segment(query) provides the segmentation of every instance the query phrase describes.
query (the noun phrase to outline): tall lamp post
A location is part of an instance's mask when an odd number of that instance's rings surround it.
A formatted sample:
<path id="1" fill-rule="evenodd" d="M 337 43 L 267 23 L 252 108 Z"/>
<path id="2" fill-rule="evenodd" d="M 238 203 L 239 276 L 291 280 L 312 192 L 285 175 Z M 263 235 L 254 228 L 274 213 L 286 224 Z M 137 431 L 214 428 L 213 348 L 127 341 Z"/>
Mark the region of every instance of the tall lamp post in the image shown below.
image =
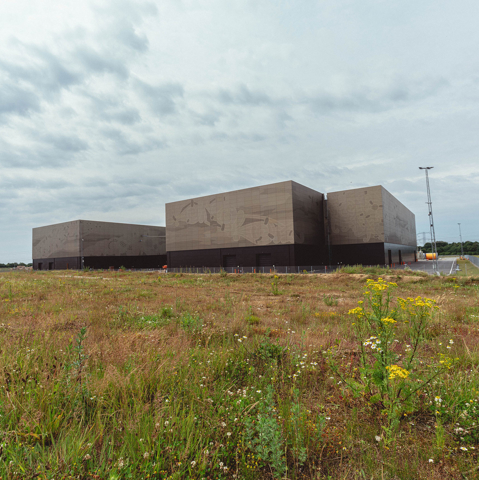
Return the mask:
<path id="1" fill-rule="evenodd" d="M 463 245 L 461 229 L 461 223 L 458 223 L 459 229 L 460 238 L 461 246 L 461 258 L 465 257 L 464 256 L 463 249 Z"/>
<path id="2" fill-rule="evenodd" d="M 425 170 L 427 191 L 427 198 L 429 223 L 430 225 L 431 242 L 433 257 L 433 269 L 435 274 L 438 274 L 437 251 L 435 233 L 433 217 L 432 204 L 428 175 L 428 170 L 435 167 L 418 167 L 422 170 Z"/>

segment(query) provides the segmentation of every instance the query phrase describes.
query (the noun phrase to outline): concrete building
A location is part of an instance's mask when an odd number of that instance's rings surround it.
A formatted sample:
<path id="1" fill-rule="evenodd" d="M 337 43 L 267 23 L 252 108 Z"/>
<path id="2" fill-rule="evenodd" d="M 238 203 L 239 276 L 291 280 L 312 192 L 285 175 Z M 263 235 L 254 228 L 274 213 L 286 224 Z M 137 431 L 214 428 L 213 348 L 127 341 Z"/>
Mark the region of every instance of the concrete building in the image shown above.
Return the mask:
<path id="1" fill-rule="evenodd" d="M 358 264 L 381 265 L 415 261 L 416 242 L 415 215 L 381 186 L 370 187 L 329 193 L 326 200 L 323 194 L 292 181 L 280 183 L 202 197 L 166 204 L 166 245 L 169 267 L 195 267 L 280 266 Z"/>
<path id="2" fill-rule="evenodd" d="M 190 266 L 194 267 L 211 266 L 235 267 L 240 266 L 268 266 L 326 264 L 328 256 L 324 226 L 324 195 L 318 192 L 292 181 L 278 183 L 170 203 L 166 203 L 166 245 L 169 267 Z"/>
<path id="3" fill-rule="evenodd" d="M 166 234 L 165 227 L 79 220 L 35 228 L 32 233 L 32 246 L 33 266 L 34 270 L 79 269 L 85 267 L 106 269 L 110 267 L 143 268 L 161 268 L 166 262 Z"/>
<path id="4" fill-rule="evenodd" d="M 128 268 L 161 268 L 165 263 L 170 267 L 230 267 L 315 266 L 344 264 L 389 265 L 416 261 L 416 231 L 414 214 L 385 189 L 381 186 L 367 187 L 324 194 L 292 181 L 278 183 L 179 201 L 166 204 L 166 227 L 151 226 L 77 220 L 33 229 L 33 268 L 40 270 L 90 267 L 94 269 L 124 266 Z"/>
<path id="5" fill-rule="evenodd" d="M 416 261 L 417 238 L 414 214 L 409 210 L 382 186 L 375 186 L 335 192 L 327 194 L 329 230 L 329 238 L 333 263 L 338 263 L 354 265 L 359 263 L 373 265 L 397 264 Z"/>

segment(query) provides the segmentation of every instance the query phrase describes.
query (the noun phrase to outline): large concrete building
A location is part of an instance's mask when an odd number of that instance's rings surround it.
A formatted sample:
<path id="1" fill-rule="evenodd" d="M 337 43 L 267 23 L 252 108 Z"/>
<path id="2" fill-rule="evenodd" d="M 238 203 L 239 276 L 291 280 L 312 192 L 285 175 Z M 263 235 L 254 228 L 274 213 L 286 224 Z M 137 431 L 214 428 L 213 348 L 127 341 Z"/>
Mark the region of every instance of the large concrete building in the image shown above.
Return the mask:
<path id="1" fill-rule="evenodd" d="M 118 268 L 122 266 L 128 268 L 161 268 L 166 262 L 166 237 L 165 227 L 79 220 L 35 228 L 32 233 L 33 266 L 34 270 L 77 269 L 88 267 L 97 269 Z"/>
<path id="2" fill-rule="evenodd" d="M 415 260 L 416 241 L 415 218 L 413 214 L 381 186 L 372 187 L 329 193 L 326 200 L 323 194 L 292 181 L 280 183 L 202 197 L 166 204 L 166 221 L 168 266 L 173 267 L 198 267 L 273 266 L 352 264 L 392 264 Z"/>
<path id="3" fill-rule="evenodd" d="M 166 204 L 166 220 L 168 265 L 172 267 L 187 266 L 224 266 L 222 267 L 323 264 L 327 262 L 327 252 L 324 227 L 324 198 L 323 194 L 292 181 L 280 183 L 202 197 Z"/>
<path id="4" fill-rule="evenodd" d="M 166 204 L 166 227 L 160 227 L 79 220 L 33 229 L 33 257 L 34 269 L 93 268 L 124 267 L 129 268 L 159 268 L 166 263 L 170 267 L 235 267 L 314 266 L 343 264 L 392 265 L 416 260 L 416 232 L 414 215 L 382 186 L 367 187 L 330 193 L 326 195 L 292 181 L 278 183 L 184 200 Z"/>

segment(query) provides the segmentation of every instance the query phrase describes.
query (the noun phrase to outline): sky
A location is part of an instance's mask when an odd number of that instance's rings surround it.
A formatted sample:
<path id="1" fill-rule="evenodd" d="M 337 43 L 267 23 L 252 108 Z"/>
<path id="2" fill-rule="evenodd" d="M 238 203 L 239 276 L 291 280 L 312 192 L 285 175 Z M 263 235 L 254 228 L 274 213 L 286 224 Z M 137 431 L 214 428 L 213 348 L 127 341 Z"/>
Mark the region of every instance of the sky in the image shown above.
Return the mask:
<path id="1" fill-rule="evenodd" d="M 292 180 L 324 193 L 381 184 L 415 214 L 417 233 L 429 232 L 425 176 L 418 167 L 432 166 L 430 181 L 437 240 L 459 241 L 459 222 L 464 240 L 479 241 L 479 37 L 477 0 L 333 0 L 169 0 L 155 1 L 1 0 L 0 5 L 0 262 L 31 262 L 31 231 L 35 227 L 79 219 L 158 225 L 165 225 L 165 202 L 288 180 Z"/>

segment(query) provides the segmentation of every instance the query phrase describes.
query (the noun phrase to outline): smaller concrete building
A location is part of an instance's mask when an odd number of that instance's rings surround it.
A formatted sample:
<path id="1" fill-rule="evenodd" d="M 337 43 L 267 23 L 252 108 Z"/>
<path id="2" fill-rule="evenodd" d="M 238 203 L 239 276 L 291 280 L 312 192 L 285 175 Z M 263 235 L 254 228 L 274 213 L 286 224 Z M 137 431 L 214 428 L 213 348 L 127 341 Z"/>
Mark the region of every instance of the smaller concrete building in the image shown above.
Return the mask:
<path id="1" fill-rule="evenodd" d="M 35 228 L 32 232 L 32 246 L 33 268 L 37 270 L 72 269 L 80 269 L 84 267 L 99 269 L 118 268 L 122 266 L 129 268 L 161 268 L 166 262 L 166 227 L 117 223 L 80 220 L 68 222 Z"/>
<path id="2" fill-rule="evenodd" d="M 327 194 L 330 241 L 333 262 L 352 265 L 360 263 L 374 265 L 390 265 L 416 261 L 416 230 L 414 214 L 382 186 L 373 186 L 329 193 Z"/>

